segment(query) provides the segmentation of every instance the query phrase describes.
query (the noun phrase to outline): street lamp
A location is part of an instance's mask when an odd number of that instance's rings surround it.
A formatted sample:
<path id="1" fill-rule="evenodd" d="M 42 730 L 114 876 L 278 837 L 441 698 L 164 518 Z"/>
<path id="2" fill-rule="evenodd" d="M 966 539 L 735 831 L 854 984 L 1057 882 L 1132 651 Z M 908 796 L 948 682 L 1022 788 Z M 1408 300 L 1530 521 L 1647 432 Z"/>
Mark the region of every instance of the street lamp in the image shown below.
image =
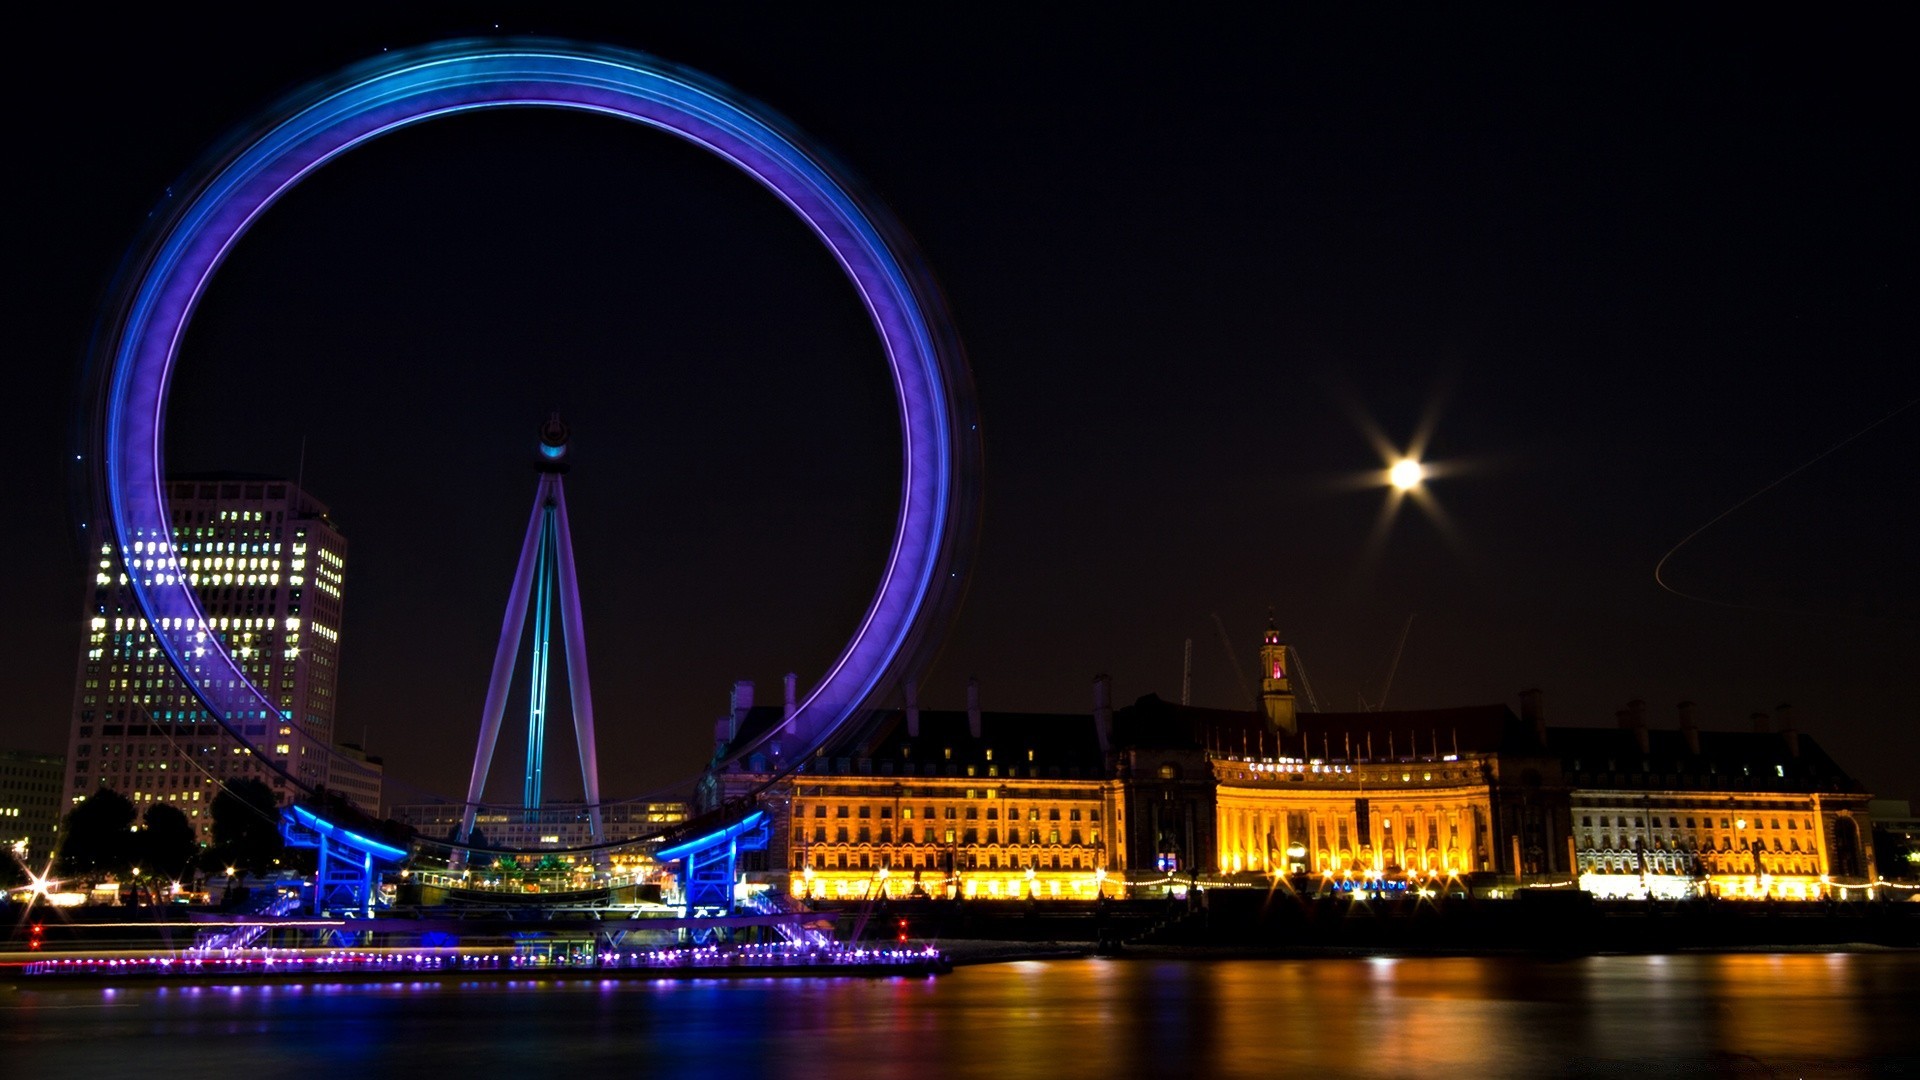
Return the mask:
<path id="1" fill-rule="evenodd" d="M 1736 830 L 1736 850 L 1744 850 L 1754 862 L 1754 883 L 1749 886 L 1749 896 L 1757 890 L 1757 875 L 1758 871 L 1757 856 L 1750 841 L 1744 836 L 1748 825 L 1747 819 L 1743 818 L 1736 818 L 1734 823 Z"/>

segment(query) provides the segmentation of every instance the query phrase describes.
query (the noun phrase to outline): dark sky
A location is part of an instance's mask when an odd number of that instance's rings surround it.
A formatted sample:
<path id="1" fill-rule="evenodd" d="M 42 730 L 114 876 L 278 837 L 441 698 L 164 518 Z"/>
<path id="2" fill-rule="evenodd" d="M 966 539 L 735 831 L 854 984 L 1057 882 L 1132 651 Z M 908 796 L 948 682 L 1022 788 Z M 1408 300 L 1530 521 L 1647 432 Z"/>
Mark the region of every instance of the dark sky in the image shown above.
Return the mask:
<path id="1" fill-rule="evenodd" d="M 1270 606 L 1330 710 L 1379 699 L 1404 623 L 1416 613 L 1388 702 L 1396 708 L 1484 703 L 1541 685 L 1557 723 L 1606 724 L 1628 699 L 1646 697 L 1664 725 L 1687 697 L 1713 727 L 1792 701 L 1803 726 L 1878 793 L 1918 796 L 1920 597 L 1909 505 L 1920 407 L 1898 415 L 1729 516 L 1674 557 L 1669 579 L 1715 604 L 1662 592 L 1652 569 L 1673 545 L 1716 515 L 1916 396 L 1911 76 L 1892 24 L 1826 22 L 1457 14 L 1323 22 L 1085 11 L 1037 17 L 776 12 L 529 16 L 501 7 L 477 16 L 327 14 L 273 23 L 94 15 L 15 27 L 13 396 L 3 638 L 4 745 L 63 747 L 85 577 L 64 462 L 86 343 L 104 287 L 150 206 L 210 145 L 291 88 L 386 47 L 500 29 L 599 39 L 695 66 L 774 107 L 826 145 L 896 211 L 945 287 L 976 372 L 987 451 L 985 518 L 972 590 L 922 698 L 954 708 L 971 673 L 989 709 L 1086 710 L 1095 673 L 1112 673 L 1117 699 L 1180 693 L 1182 641 L 1193 638 L 1197 703 L 1241 700 L 1210 615 L 1219 613 L 1248 672 Z M 696 772 L 733 679 L 815 678 L 840 647 L 873 590 L 896 506 L 898 428 L 878 350 L 849 286 L 799 222 L 751 182 L 669 138 L 602 119 L 527 111 L 448 120 L 393 136 L 330 165 L 265 216 L 218 276 L 187 339 L 169 416 L 172 466 L 293 473 L 306 438 L 305 479 L 350 535 L 339 730 L 385 755 L 396 780 L 446 794 L 464 777 L 516 548 L 533 496 L 532 429 L 554 403 L 576 427 L 572 503 L 608 792 L 631 793 Z M 1376 539 L 1385 492 L 1352 479 L 1382 466 L 1363 424 L 1404 445 L 1428 418 L 1441 522 L 1408 504 Z M 549 748 L 551 776 L 568 774 L 565 740 Z M 518 772 L 508 740 L 495 774 Z"/>

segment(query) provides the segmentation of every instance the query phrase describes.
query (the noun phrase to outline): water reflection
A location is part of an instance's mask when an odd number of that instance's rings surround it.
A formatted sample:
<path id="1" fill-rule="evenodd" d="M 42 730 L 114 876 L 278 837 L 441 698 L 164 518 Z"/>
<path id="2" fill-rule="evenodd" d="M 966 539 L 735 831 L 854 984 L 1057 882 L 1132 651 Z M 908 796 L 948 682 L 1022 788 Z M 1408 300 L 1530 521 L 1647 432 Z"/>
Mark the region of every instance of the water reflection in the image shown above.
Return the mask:
<path id="1" fill-rule="evenodd" d="M 0 1055 L 27 1072 L 159 1069 L 163 1074 L 288 1064 L 305 1071 L 443 1071 L 447 1062 L 477 1054 L 497 1068 L 562 1069 L 621 1066 L 727 1075 L 977 1075 L 998 1077 L 1261 1076 L 1304 1070 L 1331 1076 L 1453 1075 L 1824 1075 L 1920 1069 L 1920 1038 L 1908 1013 L 1920 957 L 1910 954 L 1597 957 L 1559 961 L 1507 958 L 1054 961 L 974 967 L 940 978 L 695 981 L 531 978 L 223 986 L 22 989 L 0 993 Z"/>

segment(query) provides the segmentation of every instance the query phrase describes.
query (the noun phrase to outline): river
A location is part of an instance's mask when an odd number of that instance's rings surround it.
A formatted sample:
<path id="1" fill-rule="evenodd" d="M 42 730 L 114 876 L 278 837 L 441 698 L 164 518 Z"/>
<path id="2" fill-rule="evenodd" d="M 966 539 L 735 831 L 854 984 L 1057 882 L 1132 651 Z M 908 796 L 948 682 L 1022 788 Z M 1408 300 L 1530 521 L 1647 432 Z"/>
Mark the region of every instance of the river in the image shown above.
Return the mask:
<path id="1" fill-rule="evenodd" d="M 1560 960 L 1488 958 L 1034 961 L 964 967 L 940 978 L 666 981 L 554 979 L 108 987 L 25 985 L 0 989 L 0 1072 L 10 1076 L 429 1076 L 541 1077 L 616 1067 L 656 1076 L 1124 1077 L 1135 1076 L 1613 1076 L 1642 1075 L 1821 1076 L 1920 1075 L 1920 954 L 1879 953 L 1610 956 Z"/>

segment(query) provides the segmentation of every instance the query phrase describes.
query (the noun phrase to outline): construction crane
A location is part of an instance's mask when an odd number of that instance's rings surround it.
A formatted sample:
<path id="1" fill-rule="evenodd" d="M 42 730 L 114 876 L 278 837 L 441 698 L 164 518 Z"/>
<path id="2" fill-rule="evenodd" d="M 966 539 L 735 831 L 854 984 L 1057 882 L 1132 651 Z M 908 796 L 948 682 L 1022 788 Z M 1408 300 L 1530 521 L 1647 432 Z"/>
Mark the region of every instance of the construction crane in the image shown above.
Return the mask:
<path id="1" fill-rule="evenodd" d="M 1244 671 L 1239 663 L 1230 638 L 1219 615 L 1215 612 L 1211 616 L 1218 632 L 1220 642 L 1228 657 L 1240 687 L 1250 707 L 1255 710 L 1260 709 L 1260 700 L 1245 677 Z"/>
<path id="2" fill-rule="evenodd" d="M 1317 713 L 1321 711 L 1307 674 L 1302 656 L 1296 647 L 1289 645 L 1286 648 L 1290 657 L 1291 671 L 1298 676 L 1308 704 L 1311 711 Z"/>
<path id="3" fill-rule="evenodd" d="M 1418 617 L 1417 613 L 1409 615 L 1402 629 L 1379 700 L 1369 706 L 1364 697 L 1360 696 L 1360 703 L 1363 711 L 1379 711 L 1384 709 L 1413 621 Z"/>

